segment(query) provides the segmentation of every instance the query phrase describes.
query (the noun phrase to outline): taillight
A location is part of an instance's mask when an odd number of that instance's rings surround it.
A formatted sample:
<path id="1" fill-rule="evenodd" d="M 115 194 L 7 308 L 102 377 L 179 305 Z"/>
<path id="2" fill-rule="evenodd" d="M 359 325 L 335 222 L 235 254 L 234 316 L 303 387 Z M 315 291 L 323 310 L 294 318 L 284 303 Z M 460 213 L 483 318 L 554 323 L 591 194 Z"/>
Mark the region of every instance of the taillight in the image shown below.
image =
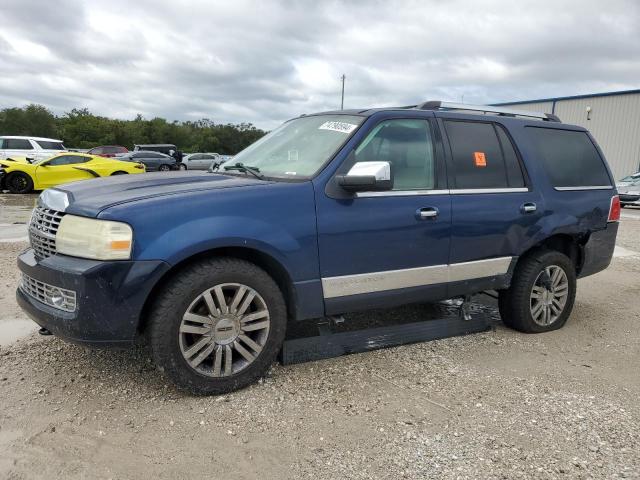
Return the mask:
<path id="1" fill-rule="evenodd" d="M 620 200 L 618 195 L 616 195 L 611 198 L 610 209 L 608 218 L 608 222 L 615 222 L 620 220 L 621 208 Z"/>

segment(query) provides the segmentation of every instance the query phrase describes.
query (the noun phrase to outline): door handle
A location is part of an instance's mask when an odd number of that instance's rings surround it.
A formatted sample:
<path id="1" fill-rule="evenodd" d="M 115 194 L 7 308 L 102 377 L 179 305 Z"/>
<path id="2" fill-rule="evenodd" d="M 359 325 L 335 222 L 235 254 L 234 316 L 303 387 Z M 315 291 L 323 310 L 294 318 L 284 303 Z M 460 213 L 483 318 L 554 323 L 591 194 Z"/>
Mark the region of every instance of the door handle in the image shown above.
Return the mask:
<path id="1" fill-rule="evenodd" d="M 437 208 L 435 207 L 423 207 L 425 208 L 421 208 L 416 212 L 419 219 L 434 219 L 438 216 L 439 212 Z"/>
<path id="2" fill-rule="evenodd" d="M 536 211 L 537 207 L 535 203 L 528 202 L 521 205 L 521 212 L 524 214 L 528 213 L 532 213 Z"/>

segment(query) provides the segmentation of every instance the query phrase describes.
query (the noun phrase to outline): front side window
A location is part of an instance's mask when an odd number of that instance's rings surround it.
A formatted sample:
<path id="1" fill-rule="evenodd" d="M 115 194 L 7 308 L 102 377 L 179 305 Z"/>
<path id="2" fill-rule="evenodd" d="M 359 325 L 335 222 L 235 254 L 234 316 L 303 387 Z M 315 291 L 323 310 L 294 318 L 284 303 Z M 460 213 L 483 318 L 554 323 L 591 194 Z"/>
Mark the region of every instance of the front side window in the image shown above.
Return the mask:
<path id="1" fill-rule="evenodd" d="M 224 167 L 241 163 L 247 166 L 259 168 L 260 173 L 268 177 L 301 178 L 309 178 L 321 169 L 325 164 L 350 137 L 362 123 L 364 116 L 339 115 L 322 115 L 302 117 L 290 121 L 282 125 L 248 147 L 218 169 L 224 173 Z"/>
<path id="2" fill-rule="evenodd" d="M 369 134 L 357 148 L 355 152 L 355 162 L 384 161 L 390 163 L 393 179 L 393 190 L 433 189 L 435 184 L 435 166 L 433 140 L 430 126 L 427 121 L 418 119 L 396 119 L 380 122 Z"/>
<path id="3" fill-rule="evenodd" d="M 447 120 L 443 122 L 451 147 L 455 184 L 456 189 L 518 188 L 524 187 L 524 177 L 516 154 L 512 144 L 502 127 L 490 123 Z"/>
<path id="4" fill-rule="evenodd" d="M 50 160 L 47 165 L 53 166 L 57 166 L 75 164 L 87 162 L 91 157 L 80 156 L 74 155 L 61 155 Z"/>
<path id="5" fill-rule="evenodd" d="M 33 147 L 30 142 L 26 139 L 5 139 L 4 144 L 4 149 L 27 150 L 33 150 Z"/>
<path id="6" fill-rule="evenodd" d="M 611 181 L 603 161 L 586 132 L 534 127 L 527 127 L 537 151 L 537 155 L 544 166 L 554 187 L 578 187 L 611 186 Z"/>

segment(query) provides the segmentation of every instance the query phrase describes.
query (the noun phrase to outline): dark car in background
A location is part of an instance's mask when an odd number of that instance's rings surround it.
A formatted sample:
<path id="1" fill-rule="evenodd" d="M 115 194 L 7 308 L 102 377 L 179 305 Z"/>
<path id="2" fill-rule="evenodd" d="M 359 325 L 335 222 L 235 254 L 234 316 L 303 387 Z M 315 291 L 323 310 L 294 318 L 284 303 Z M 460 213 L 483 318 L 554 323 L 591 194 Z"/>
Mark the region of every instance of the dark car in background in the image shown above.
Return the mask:
<path id="1" fill-rule="evenodd" d="M 101 146 L 95 147 L 87 151 L 88 154 L 111 158 L 116 156 L 116 155 L 128 153 L 128 149 L 124 146 L 110 145 L 105 146 Z"/>
<path id="2" fill-rule="evenodd" d="M 124 161 L 139 162 L 145 165 L 147 172 L 156 171 L 164 171 L 177 170 L 179 168 L 175 159 L 169 155 L 163 153 L 152 151 L 145 151 L 139 150 L 116 156 L 116 159 Z"/>

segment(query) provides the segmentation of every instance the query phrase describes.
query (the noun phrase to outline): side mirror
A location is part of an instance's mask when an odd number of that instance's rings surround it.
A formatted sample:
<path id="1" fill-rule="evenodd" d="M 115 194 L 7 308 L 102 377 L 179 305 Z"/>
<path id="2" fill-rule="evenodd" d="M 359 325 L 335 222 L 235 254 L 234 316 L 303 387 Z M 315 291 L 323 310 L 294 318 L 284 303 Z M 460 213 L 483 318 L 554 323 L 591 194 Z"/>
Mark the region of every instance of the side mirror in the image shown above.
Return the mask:
<path id="1" fill-rule="evenodd" d="M 377 161 L 371 162 L 357 162 L 349 171 L 346 175 L 336 175 L 338 185 L 348 191 L 356 192 L 359 191 L 373 191 L 390 190 L 393 185 L 391 173 L 391 167 L 389 162 Z"/>

